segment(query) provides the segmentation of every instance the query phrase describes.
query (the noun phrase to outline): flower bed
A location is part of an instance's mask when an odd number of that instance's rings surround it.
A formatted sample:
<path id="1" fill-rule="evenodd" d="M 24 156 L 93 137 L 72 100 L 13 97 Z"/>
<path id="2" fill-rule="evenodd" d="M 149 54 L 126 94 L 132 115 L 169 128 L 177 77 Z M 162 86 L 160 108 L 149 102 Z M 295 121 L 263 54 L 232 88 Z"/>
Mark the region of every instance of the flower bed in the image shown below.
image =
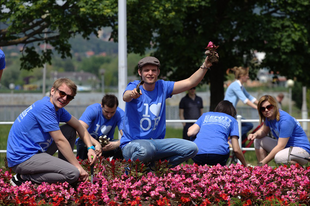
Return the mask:
<path id="1" fill-rule="evenodd" d="M 94 185 L 89 182 L 82 182 L 74 186 L 69 185 L 68 183 L 35 185 L 28 182 L 19 187 L 14 187 L 10 185 L 9 181 L 13 175 L 8 171 L 0 170 L 0 205 L 263 205 L 290 205 L 300 204 L 309 205 L 310 183 L 309 176 L 310 172 L 310 168 L 304 168 L 297 165 L 285 166 L 280 166 L 276 168 L 272 168 L 266 165 L 262 167 L 244 167 L 240 164 L 223 167 L 219 165 L 211 167 L 207 166 L 188 165 L 178 166 L 172 169 L 167 169 L 167 162 L 159 163 L 155 165 L 155 172 L 150 172 L 146 166 L 139 162 L 111 161 L 101 158 L 99 163 L 95 167 Z M 80 163 L 86 168 L 90 169 L 85 161 Z M 126 166 L 130 168 L 126 174 L 125 170 Z"/>

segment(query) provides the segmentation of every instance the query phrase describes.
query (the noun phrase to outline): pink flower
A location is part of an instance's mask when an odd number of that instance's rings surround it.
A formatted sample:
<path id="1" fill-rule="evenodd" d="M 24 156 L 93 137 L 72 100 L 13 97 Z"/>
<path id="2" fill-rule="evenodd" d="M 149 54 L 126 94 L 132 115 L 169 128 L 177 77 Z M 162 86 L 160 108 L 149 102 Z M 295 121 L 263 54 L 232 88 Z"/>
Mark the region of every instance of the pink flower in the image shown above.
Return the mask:
<path id="1" fill-rule="evenodd" d="M 212 41 L 209 42 L 207 47 L 212 48 L 214 47 L 214 45 Z"/>

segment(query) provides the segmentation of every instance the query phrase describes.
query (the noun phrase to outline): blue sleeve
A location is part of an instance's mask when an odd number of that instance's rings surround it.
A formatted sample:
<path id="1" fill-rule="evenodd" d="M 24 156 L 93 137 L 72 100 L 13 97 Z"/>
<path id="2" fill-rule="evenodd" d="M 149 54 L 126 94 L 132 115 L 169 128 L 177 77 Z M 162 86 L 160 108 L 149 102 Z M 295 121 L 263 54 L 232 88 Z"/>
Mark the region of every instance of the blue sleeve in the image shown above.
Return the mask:
<path id="1" fill-rule="evenodd" d="M 41 126 L 43 131 L 47 133 L 52 131 L 56 131 L 60 129 L 59 127 L 59 123 L 61 119 L 62 118 L 57 117 L 57 114 L 55 113 L 55 109 L 51 109 L 53 108 L 46 106 L 44 106 L 37 110 L 35 110 L 35 115 L 39 125 Z"/>
<path id="2" fill-rule="evenodd" d="M 243 92 L 244 94 L 247 98 L 248 99 L 251 101 L 253 101 L 255 98 L 247 92 L 245 88 L 243 86 Z M 244 102 L 243 99 L 242 101 Z"/>
<path id="3" fill-rule="evenodd" d="M 291 118 L 288 116 L 282 115 L 284 116 L 280 116 L 279 129 L 279 138 L 283 138 L 292 137 L 293 135 L 294 130 L 296 126 L 296 123 L 293 118 Z"/>
<path id="4" fill-rule="evenodd" d="M 87 107 L 83 113 L 79 120 L 80 120 L 84 122 L 85 122 L 89 127 L 92 123 L 96 118 L 97 113 L 94 107 L 94 105 L 91 105 Z"/>
<path id="5" fill-rule="evenodd" d="M 241 85 L 237 82 L 239 81 L 235 81 L 229 85 L 225 94 L 224 100 L 228 100 L 229 101 L 236 107 L 238 101 L 240 100 L 244 103 L 247 98 L 244 93 L 242 89 L 241 90 Z"/>
<path id="6" fill-rule="evenodd" d="M 117 123 L 118 127 L 119 130 L 123 130 L 123 124 L 125 112 L 120 108 L 117 109 L 119 114 L 119 119 Z"/>
<path id="7" fill-rule="evenodd" d="M 167 83 L 168 87 L 167 97 L 165 98 L 171 98 L 172 96 L 172 94 L 174 87 L 175 82 L 171 81 L 164 81 Z"/>
<path id="8" fill-rule="evenodd" d="M 63 108 L 61 109 L 60 122 L 68 122 L 72 117 L 72 116 L 68 111 Z"/>
<path id="9" fill-rule="evenodd" d="M 239 134 L 238 121 L 237 123 L 236 119 L 232 119 L 232 124 L 231 129 L 230 136 L 237 136 L 239 139 Z"/>
<path id="10" fill-rule="evenodd" d="M 245 89 L 244 88 L 243 86 L 243 91 L 241 88 L 239 84 L 235 84 L 233 88 L 232 88 L 234 91 L 237 97 L 243 102 L 247 99 L 248 99 L 246 95 L 245 94 L 247 93 Z"/>
<path id="11" fill-rule="evenodd" d="M 4 52 L 0 49 L 0 70 L 3 70 L 5 68 L 6 64 L 5 60 L 5 56 Z"/>
<path id="12" fill-rule="evenodd" d="M 136 88 L 136 86 L 141 82 L 138 80 L 134 80 L 136 81 L 131 82 L 130 81 L 125 89 L 125 90 L 123 94 L 128 90 L 134 90 L 132 89 Z"/>
<path id="13" fill-rule="evenodd" d="M 201 115 L 195 123 L 196 124 L 201 128 L 201 126 L 206 115 L 206 113 L 205 113 Z"/>

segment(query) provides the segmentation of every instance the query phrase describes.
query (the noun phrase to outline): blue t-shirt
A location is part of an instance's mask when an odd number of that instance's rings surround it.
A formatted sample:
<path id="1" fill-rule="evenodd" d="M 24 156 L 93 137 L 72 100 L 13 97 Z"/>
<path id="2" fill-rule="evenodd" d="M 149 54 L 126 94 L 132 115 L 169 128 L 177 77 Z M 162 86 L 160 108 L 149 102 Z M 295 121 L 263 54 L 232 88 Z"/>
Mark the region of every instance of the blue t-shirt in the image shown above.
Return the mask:
<path id="1" fill-rule="evenodd" d="M 170 97 L 173 91 L 174 86 L 174 82 L 161 80 L 159 80 L 155 83 L 155 87 L 153 91 L 148 91 L 144 90 L 143 86 L 140 87 L 142 94 L 139 98 L 131 100 L 132 101 L 126 103 L 124 122 L 124 126 L 123 135 L 121 139 L 121 149 L 128 143 L 133 140 L 140 139 L 163 139 L 165 136 L 166 126 L 166 99 Z M 138 85 L 139 81 L 137 79 L 136 81 L 129 83 L 124 91 L 133 90 Z"/>
<path id="2" fill-rule="evenodd" d="M 34 155 L 40 152 L 45 152 L 49 147 L 53 141 L 52 137 L 50 136 L 49 132 L 54 131 L 60 130 L 59 126 L 59 122 L 67 122 L 71 119 L 71 115 L 63 108 L 61 108 L 56 112 L 54 105 L 50 101 L 50 97 L 45 97 L 42 99 L 37 101 L 30 106 L 21 113 L 18 117 L 13 124 L 9 133 L 7 145 L 7 154 L 8 166 L 12 167 L 21 163 L 25 161 Z"/>
<path id="3" fill-rule="evenodd" d="M 246 90 L 241 84 L 239 80 L 237 80 L 230 84 L 226 91 L 225 95 L 224 100 L 230 101 L 233 105 L 235 108 L 237 104 L 240 99 L 243 103 L 246 103 L 248 99 L 252 102 L 253 102 L 257 99 L 255 98 L 249 94 Z"/>
<path id="4" fill-rule="evenodd" d="M 265 125 L 269 127 L 273 134 L 277 139 L 281 138 L 285 138 L 289 137 L 289 139 L 285 148 L 287 148 L 291 146 L 295 147 L 299 147 L 305 149 L 309 154 L 310 152 L 310 144 L 309 142 L 306 134 L 302 128 L 300 124 L 295 118 L 291 116 L 286 112 L 282 110 L 279 110 L 280 114 L 280 118 L 278 122 L 276 119 L 272 120 L 265 119 Z"/>
<path id="5" fill-rule="evenodd" d="M 5 56 L 4 52 L 0 49 L 0 70 L 3 70 L 5 68 L 6 64 L 5 60 Z"/>
<path id="6" fill-rule="evenodd" d="M 224 113 L 216 112 L 207 112 L 200 117 L 195 124 L 197 124 L 200 128 L 195 140 L 194 141 L 198 147 L 199 151 L 198 151 L 197 155 L 202 154 L 214 154 L 225 155 L 229 153 L 228 136 L 235 136 L 239 137 L 238 123 L 235 118 L 231 116 Z"/>
<path id="7" fill-rule="evenodd" d="M 120 108 L 118 106 L 114 115 L 111 119 L 106 119 L 103 114 L 101 104 L 97 103 L 96 103 L 87 107 L 86 109 L 80 118 L 80 119 L 88 125 L 88 131 L 91 135 L 93 138 L 97 139 L 102 135 L 107 135 L 107 136 L 111 141 L 114 137 L 115 128 L 117 125 L 119 130 L 123 130 L 123 126 L 122 119 L 124 115 L 124 111 Z"/>

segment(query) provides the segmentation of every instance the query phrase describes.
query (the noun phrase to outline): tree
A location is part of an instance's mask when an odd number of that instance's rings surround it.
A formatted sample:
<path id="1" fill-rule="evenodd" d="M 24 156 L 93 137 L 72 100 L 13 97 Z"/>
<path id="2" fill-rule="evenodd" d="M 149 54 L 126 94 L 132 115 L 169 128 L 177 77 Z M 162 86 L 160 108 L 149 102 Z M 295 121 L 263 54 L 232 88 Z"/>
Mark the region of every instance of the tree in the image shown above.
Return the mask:
<path id="1" fill-rule="evenodd" d="M 284 0 L 206 0 L 202 1 L 192 0 L 175 0 L 171 1 L 159 0 L 155 1 L 127 0 L 127 23 L 128 53 L 136 53 L 144 56 L 147 49 L 152 49 L 152 54 L 161 60 L 161 76 L 170 80 L 178 80 L 186 78 L 198 68 L 204 59 L 204 50 L 210 40 L 219 46 L 220 62 L 210 70 L 203 82 L 210 82 L 211 96 L 211 110 L 223 99 L 224 93 L 223 83 L 226 69 L 235 66 L 251 66 L 250 72 L 255 73 L 255 69 L 266 67 L 291 79 L 296 78 L 305 85 L 310 85 L 310 74 L 308 57 L 310 53 L 309 42 L 310 18 L 308 14 L 310 2 L 303 0 L 288 1 Z M 118 37 L 117 10 L 117 1 L 96 1 L 80 0 L 73 2 L 66 1 L 62 6 L 52 1 L 41 0 L 35 1 L 15 1 L 5 0 L 4 4 L 10 11 L 6 13 L 1 12 L 1 22 L 5 22 L 8 27 L 0 30 L 0 46 L 15 45 L 19 43 L 25 44 L 24 55 L 21 60 L 23 69 L 31 69 L 37 66 L 42 66 L 45 61 L 50 61 L 52 51 L 49 49 L 40 56 L 31 43 L 45 41 L 64 57 L 71 57 L 68 39 L 77 34 L 82 34 L 82 38 L 87 38 L 91 33 L 95 33 L 103 26 L 112 26 L 112 38 L 116 42 Z M 255 51 L 266 52 L 266 57 L 261 64 L 255 61 Z"/>
<path id="2" fill-rule="evenodd" d="M 200 66 L 204 57 L 204 49 L 210 40 L 220 46 L 218 50 L 220 57 L 220 62 L 212 68 L 203 82 L 211 81 L 211 111 L 224 96 L 223 82 L 226 69 L 235 66 L 251 66 L 250 73 L 261 67 L 266 67 L 290 78 L 295 77 L 309 86 L 309 61 L 306 61 L 310 51 L 308 43 L 309 35 L 309 2 L 302 0 L 289 1 L 283 0 L 272 1 L 268 0 L 242 0 L 232 1 L 228 0 L 206 1 L 184 0 L 166 1 L 148 1 L 137 0 L 128 2 L 127 7 L 128 48 L 130 52 L 144 54 L 145 48 L 152 48 L 156 51 L 152 55 L 158 57 L 162 63 L 161 72 L 162 76 L 171 80 L 178 80 L 186 78 Z M 266 52 L 266 58 L 260 65 L 255 60 L 255 51 Z M 116 24 L 113 28 L 113 38 L 117 40 L 117 30 Z"/>
<path id="3" fill-rule="evenodd" d="M 86 0 L 70 1 L 62 1 L 32 0 L 33 1 L 23 0 L 17 1 L 5 0 L 1 3 L 5 7 L 1 11 L 1 22 L 3 22 L 0 31 L 0 46 L 6 46 L 22 44 L 23 46 L 21 61 L 21 69 L 31 70 L 37 67 L 42 67 L 47 61 L 50 65 L 52 56 L 54 50 L 60 54 L 62 58 L 71 57 L 71 46 L 69 43 L 69 39 L 80 33 L 86 40 L 92 33 L 96 34 L 102 27 L 111 26 L 110 23 L 115 21 L 108 20 L 111 18 L 115 19 L 117 12 L 117 2 L 113 1 L 90 1 Z M 39 51 L 35 44 L 40 45 L 44 42 L 54 47 Z"/>
<path id="4" fill-rule="evenodd" d="M 109 63 L 111 62 L 111 58 L 109 57 L 95 56 L 93 56 L 83 60 L 78 66 L 78 71 L 80 71 L 89 72 L 94 74 L 100 76 L 100 71 L 101 65 L 105 63 Z"/>

